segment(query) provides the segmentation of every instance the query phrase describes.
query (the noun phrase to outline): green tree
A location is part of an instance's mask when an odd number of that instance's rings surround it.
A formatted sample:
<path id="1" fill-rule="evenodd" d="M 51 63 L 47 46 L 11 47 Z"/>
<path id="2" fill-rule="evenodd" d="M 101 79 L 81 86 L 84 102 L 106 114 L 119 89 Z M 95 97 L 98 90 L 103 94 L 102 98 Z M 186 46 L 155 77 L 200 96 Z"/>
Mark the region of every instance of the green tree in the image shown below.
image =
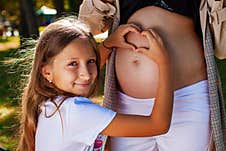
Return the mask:
<path id="1" fill-rule="evenodd" d="M 60 16 L 64 11 L 65 13 L 64 4 L 64 0 L 53 0 L 54 5 L 56 10 L 57 10 L 57 16 Z"/>

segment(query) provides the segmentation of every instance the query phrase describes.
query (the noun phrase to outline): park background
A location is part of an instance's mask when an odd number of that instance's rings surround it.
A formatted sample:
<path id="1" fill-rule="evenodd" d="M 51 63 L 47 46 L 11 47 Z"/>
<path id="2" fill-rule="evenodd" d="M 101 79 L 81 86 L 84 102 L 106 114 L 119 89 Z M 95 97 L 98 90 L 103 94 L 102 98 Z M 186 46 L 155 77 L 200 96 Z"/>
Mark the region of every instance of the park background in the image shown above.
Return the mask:
<path id="1" fill-rule="evenodd" d="M 29 67 L 29 60 L 23 59 L 23 51 L 30 50 L 27 46 L 32 46 L 32 44 L 27 44 L 21 48 L 21 43 L 29 41 L 29 40 L 20 38 L 20 37 L 29 38 L 37 38 L 42 30 L 51 22 L 55 19 L 59 17 L 78 14 L 79 6 L 83 0 L 0 0 L 0 148 L 4 148 L 11 151 L 14 150 L 18 142 L 19 119 L 20 107 L 20 94 L 21 90 L 19 86 L 21 84 L 21 80 Z M 220 60 L 216 59 L 217 65 L 221 76 L 224 98 L 226 98 L 226 60 Z M 103 68 L 102 73 L 101 91 L 98 97 L 92 99 L 101 105 L 103 94 L 104 72 L 105 72 Z M 103 36 L 97 36 L 96 38 L 99 43 L 106 34 Z M 25 64 L 27 60 L 28 64 Z"/>

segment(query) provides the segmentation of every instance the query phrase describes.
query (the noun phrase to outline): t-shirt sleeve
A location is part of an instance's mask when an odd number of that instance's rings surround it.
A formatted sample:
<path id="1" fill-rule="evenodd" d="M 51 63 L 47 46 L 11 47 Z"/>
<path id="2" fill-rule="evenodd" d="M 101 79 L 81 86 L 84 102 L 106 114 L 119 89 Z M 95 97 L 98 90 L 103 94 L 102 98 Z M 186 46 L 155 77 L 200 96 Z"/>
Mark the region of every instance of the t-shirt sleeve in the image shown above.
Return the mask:
<path id="1" fill-rule="evenodd" d="M 76 142 L 83 143 L 88 145 L 92 145 L 100 132 L 109 125 L 110 122 L 112 121 L 116 114 L 117 113 L 113 111 L 104 107 L 97 105 L 91 102 L 89 99 L 81 97 L 77 97 L 71 102 L 68 116 L 67 127 L 65 127 L 67 131 L 67 134 L 71 136 L 67 137 L 70 138 L 72 142 Z"/>

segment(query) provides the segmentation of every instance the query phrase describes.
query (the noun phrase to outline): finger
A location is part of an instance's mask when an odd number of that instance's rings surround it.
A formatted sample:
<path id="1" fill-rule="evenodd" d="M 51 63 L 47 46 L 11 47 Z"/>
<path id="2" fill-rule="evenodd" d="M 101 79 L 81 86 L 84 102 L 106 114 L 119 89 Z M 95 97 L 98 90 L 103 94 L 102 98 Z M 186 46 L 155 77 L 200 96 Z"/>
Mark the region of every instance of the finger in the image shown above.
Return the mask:
<path id="1" fill-rule="evenodd" d="M 155 39 L 154 35 L 149 31 L 145 30 L 146 31 L 142 31 L 141 34 L 141 35 L 146 37 L 147 39 L 151 41 Z"/>
<path id="2" fill-rule="evenodd" d="M 162 44 L 163 43 L 162 39 L 158 33 L 152 29 L 149 29 L 149 30 L 153 35 L 156 39 L 156 40 Z"/>
<path id="3" fill-rule="evenodd" d="M 136 29 L 136 30 L 140 32 L 141 31 L 141 27 L 140 27 L 137 25 L 133 23 L 129 23 L 129 25 Z"/>
<path id="4" fill-rule="evenodd" d="M 132 26 L 131 26 L 128 28 L 131 32 L 140 33 L 140 30 Z"/>
<path id="5" fill-rule="evenodd" d="M 159 34 L 152 29 L 150 31 L 153 35 L 158 41 L 162 41 L 162 40 Z"/>
<path id="6" fill-rule="evenodd" d="M 156 40 L 160 39 L 160 37 L 157 32 L 155 32 L 152 28 L 148 28 L 147 31 L 149 31 L 153 36 Z"/>
<path id="7" fill-rule="evenodd" d="M 152 29 L 149 29 L 149 30 L 152 34 L 153 36 L 157 38 L 158 37 L 160 36 Z"/>
<path id="8" fill-rule="evenodd" d="M 142 31 L 141 35 L 145 36 L 147 39 L 150 47 L 152 44 L 153 43 L 157 42 L 156 41 L 155 37 L 154 37 L 150 31 Z"/>
<path id="9" fill-rule="evenodd" d="M 122 34 L 125 35 L 129 33 L 130 32 L 140 33 L 137 29 L 132 27 L 133 26 L 128 26 L 124 31 L 123 29 Z"/>
<path id="10" fill-rule="evenodd" d="M 122 46 L 120 47 L 127 48 L 134 50 L 137 48 L 132 44 L 126 43 L 128 42 L 124 42 L 120 45 Z"/>
<path id="11" fill-rule="evenodd" d="M 135 50 L 135 51 L 142 54 L 146 54 L 148 52 L 146 51 L 150 51 L 148 49 L 141 47 L 136 49 Z"/>
<path id="12" fill-rule="evenodd" d="M 127 26 L 126 27 L 133 30 L 133 31 L 137 32 L 141 32 L 141 28 L 137 25 L 133 23 L 129 23 L 125 25 Z"/>
<path id="13" fill-rule="evenodd" d="M 145 48 L 140 48 L 136 49 L 136 52 L 148 57 L 149 58 L 153 59 L 152 58 L 152 56 L 150 50 Z"/>

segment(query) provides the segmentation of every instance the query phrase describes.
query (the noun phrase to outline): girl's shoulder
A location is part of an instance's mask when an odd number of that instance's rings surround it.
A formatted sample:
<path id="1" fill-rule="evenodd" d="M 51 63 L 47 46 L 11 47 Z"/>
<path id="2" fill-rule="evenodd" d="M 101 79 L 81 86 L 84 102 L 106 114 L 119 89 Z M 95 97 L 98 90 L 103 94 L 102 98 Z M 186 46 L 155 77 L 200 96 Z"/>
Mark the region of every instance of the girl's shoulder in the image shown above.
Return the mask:
<path id="1" fill-rule="evenodd" d="M 85 97 L 81 97 L 75 96 L 77 97 L 70 97 L 58 96 L 53 100 L 49 99 L 44 103 L 41 105 L 41 109 L 42 113 L 47 113 L 52 114 L 56 112 L 56 111 L 60 111 L 62 114 L 66 114 L 70 112 L 72 110 L 76 111 L 75 110 L 79 111 L 80 110 L 85 106 L 91 106 L 95 105 L 91 100 Z"/>
<path id="2" fill-rule="evenodd" d="M 71 104 L 71 103 L 76 104 L 94 104 L 89 98 L 76 96 L 74 97 L 70 97 L 58 96 L 53 100 L 48 99 L 43 105 L 43 106 L 47 106 L 51 105 L 52 107 L 52 105 L 56 106 L 57 105 L 62 104 L 63 106 Z"/>
<path id="3" fill-rule="evenodd" d="M 57 112 L 55 111 L 59 111 L 60 112 L 62 116 L 69 118 L 83 118 L 85 117 L 87 119 L 93 116 L 97 115 L 97 116 L 101 115 L 106 114 L 114 115 L 116 113 L 111 110 L 99 105 L 92 102 L 89 98 L 83 97 L 68 97 L 66 98 L 62 96 L 58 96 L 54 101 L 48 100 L 42 107 L 42 111 L 45 111 L 45 115 L 46 113 L 51 115 L 52 114 Z"/>

